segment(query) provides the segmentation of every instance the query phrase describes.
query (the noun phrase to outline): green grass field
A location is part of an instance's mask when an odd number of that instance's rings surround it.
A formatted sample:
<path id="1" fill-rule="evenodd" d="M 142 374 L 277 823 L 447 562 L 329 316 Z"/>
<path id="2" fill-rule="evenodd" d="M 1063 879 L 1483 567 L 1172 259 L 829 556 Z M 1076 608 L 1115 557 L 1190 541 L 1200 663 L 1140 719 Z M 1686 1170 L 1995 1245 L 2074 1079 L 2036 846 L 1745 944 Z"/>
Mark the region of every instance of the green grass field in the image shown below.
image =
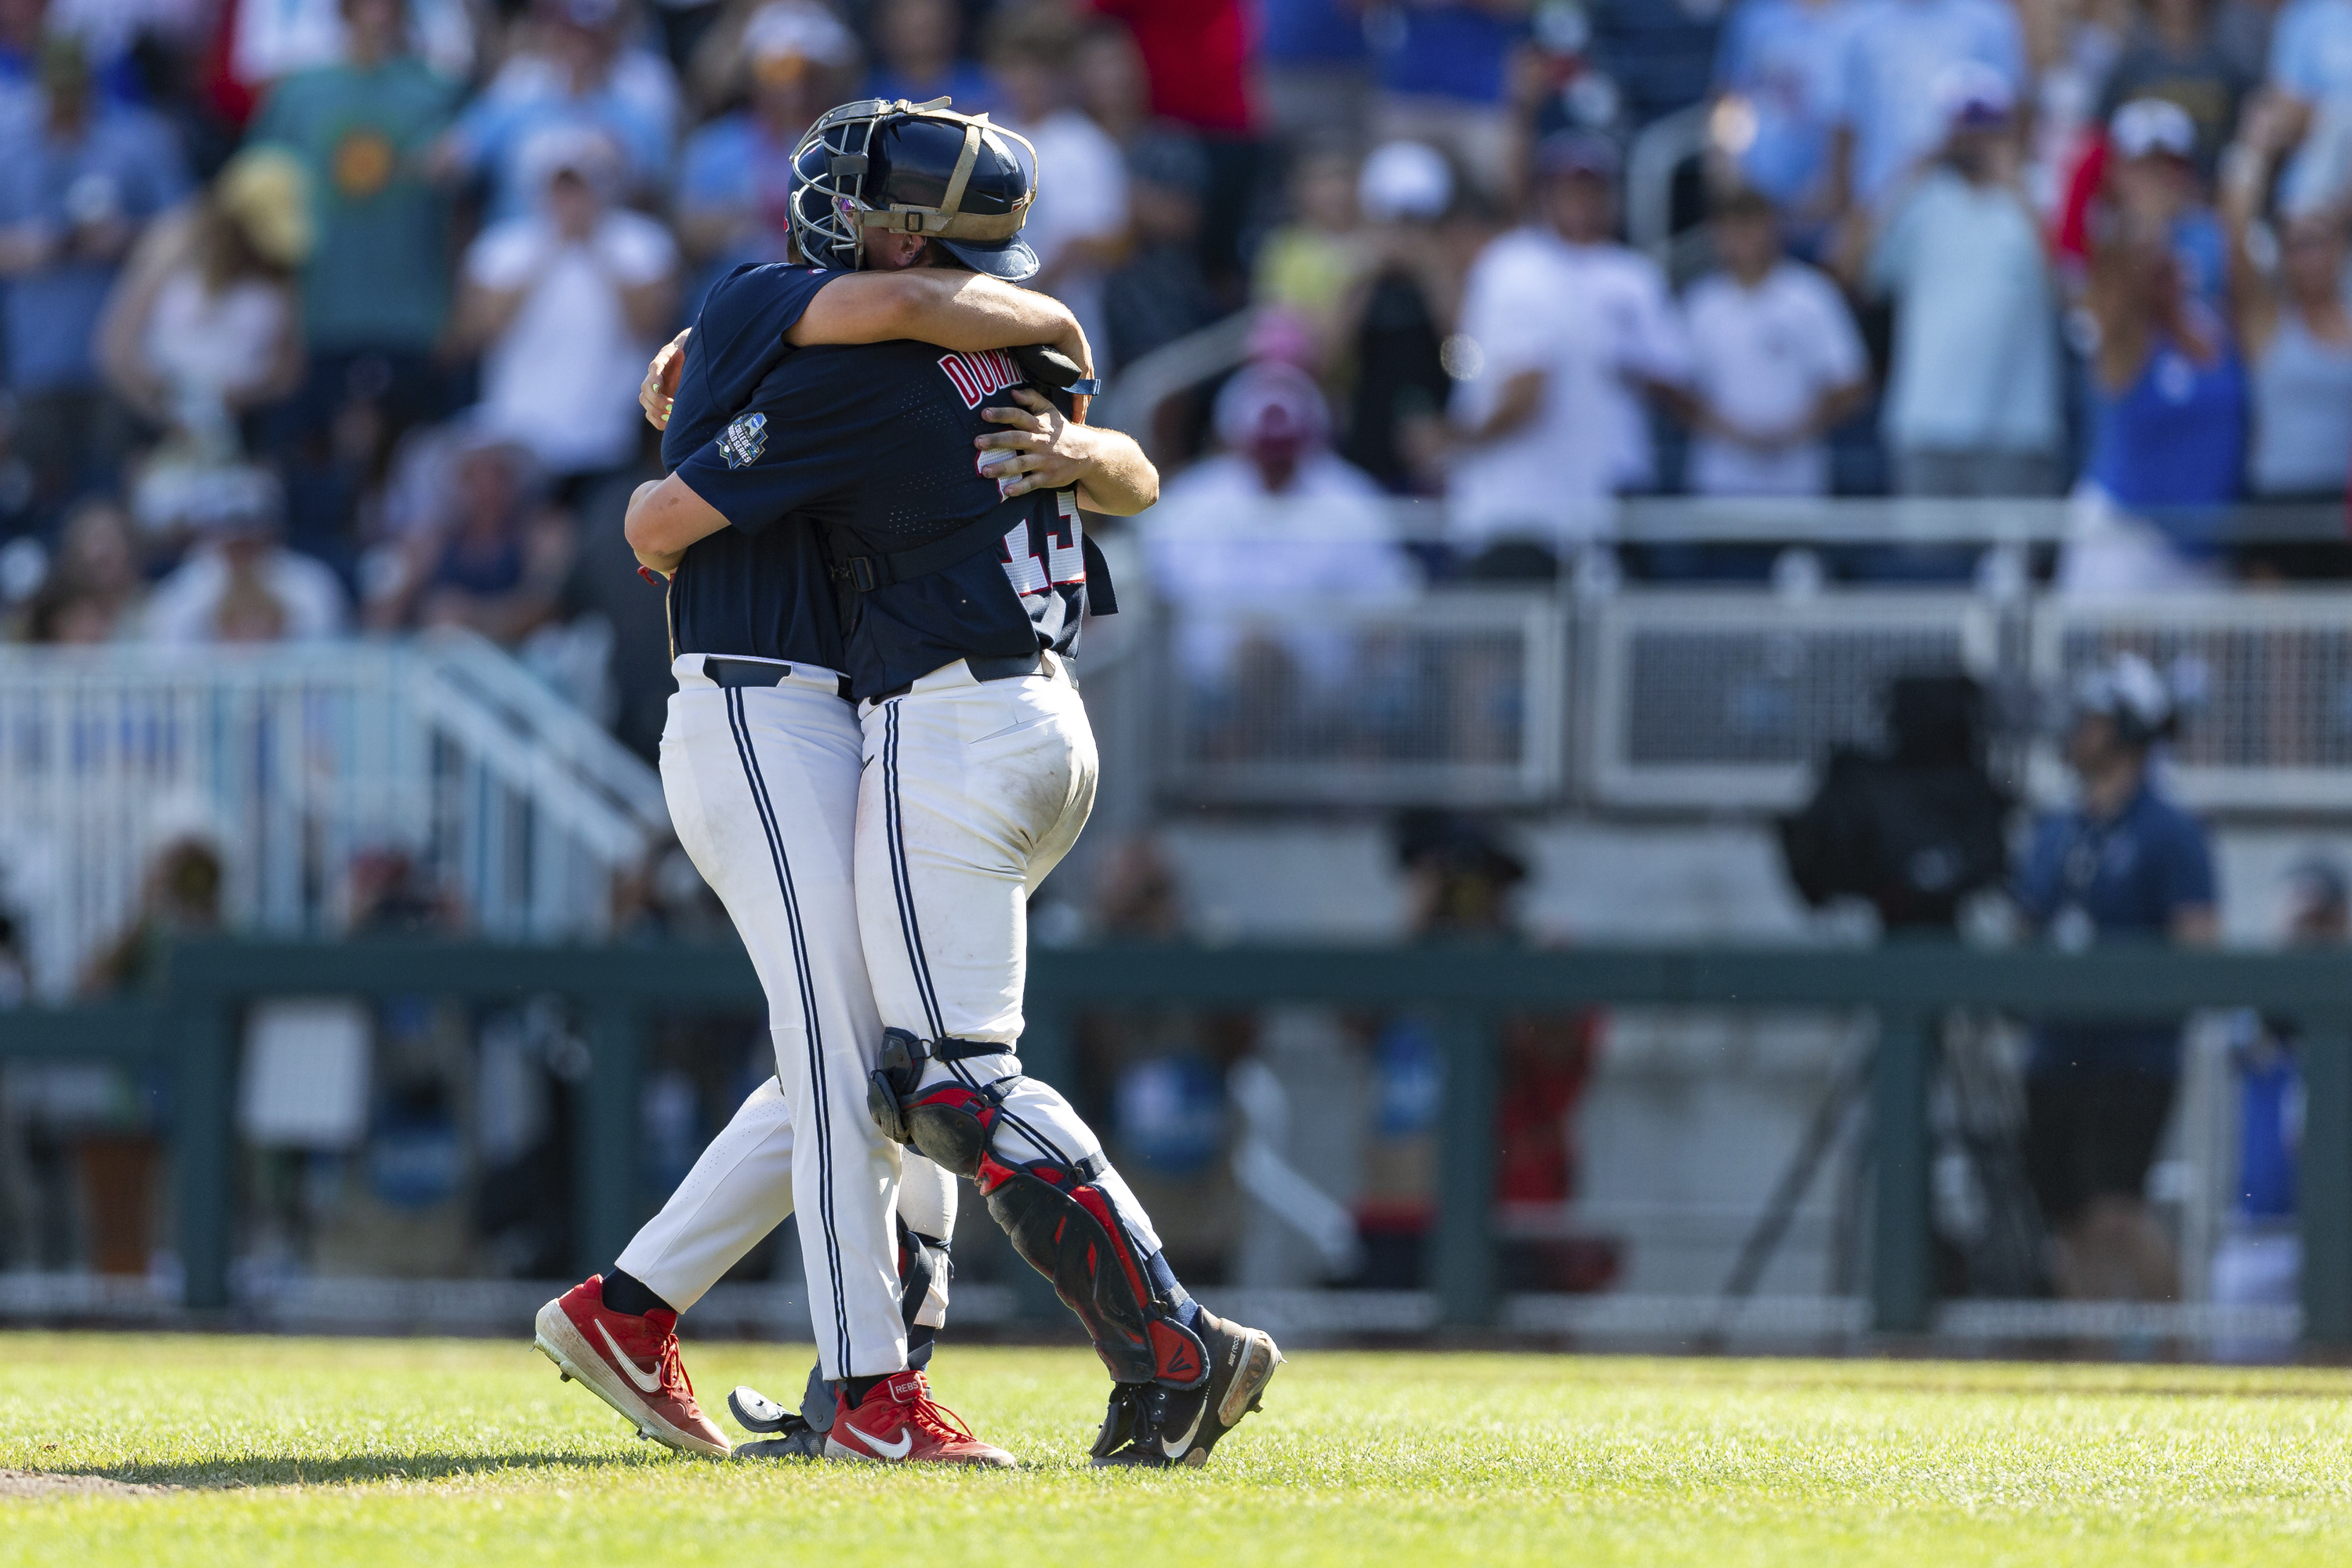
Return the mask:
<path id="1" fill-rule="evenodd" d="M 1084 1350 L 947 1350 L 938 1369 L 941 1396 L 1026 1463 L 1014 1474 L 923 1474 L 825 1464 L 729 1465 L 678 1458 L 644 1443 L 521 1342 L 0 1334 L 0 1470 L 103 1480 L 0 1484 L 0 1563 L 485 1563 L 546 1561 L 594 1568 L 778 1562 L 1020 1564 L 1022 1568 L 1155 1568 L 1161 1563 L 1422 1562 L 1657 1563 L 2331 1563 L 2352 1562 L 2352 1374 L 2322 1372 L 1350 1353 L 1300 1354 L 1275 1379 L 1265 1405 L 1202 1472 L 1100 1474 L 1084 1466 L 1103 1379 Z M 810 1359 L 801 1347 L 688 1344 L 688 1363 L 709 1406 L 735 1382 L 793 1388 Z"/>

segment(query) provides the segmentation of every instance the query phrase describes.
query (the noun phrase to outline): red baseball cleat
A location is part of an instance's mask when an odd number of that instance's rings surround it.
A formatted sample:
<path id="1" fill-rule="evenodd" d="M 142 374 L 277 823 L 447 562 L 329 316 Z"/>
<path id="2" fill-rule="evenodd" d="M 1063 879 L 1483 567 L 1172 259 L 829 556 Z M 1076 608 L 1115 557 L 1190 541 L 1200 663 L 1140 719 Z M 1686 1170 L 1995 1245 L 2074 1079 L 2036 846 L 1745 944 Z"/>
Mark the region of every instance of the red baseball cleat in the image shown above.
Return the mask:
<path id="1" fill-rule="evenodd" d="M 680 1358 L 674 1312 L 660 1309 L 641 1317 L 611 1310 L 604 1307 L 602 1276 L 595 1276 L 541 1307 L 535 1321 L 535 1345 L 556 1363 L 567 1380 L 577 1380 L 634 1425 L 641 1435 L 680 1451 L 726 1458 L 730 1452 L 727 1437 L 699 1409 Z"/>
<path id="2" fill-rule="evenodd" d="M 863 1404 L 853 1409 L 843 1394 L 824 1448 L 825 1458 L 901 1463 L 942 1463 L 1013 1468 L 1016 1462 L 1011 1454 L 977 1439 L 954 1414 L 932 1403 L 926 1374 L 919 1369 L 899 1373 L 870 1389 Z"/>

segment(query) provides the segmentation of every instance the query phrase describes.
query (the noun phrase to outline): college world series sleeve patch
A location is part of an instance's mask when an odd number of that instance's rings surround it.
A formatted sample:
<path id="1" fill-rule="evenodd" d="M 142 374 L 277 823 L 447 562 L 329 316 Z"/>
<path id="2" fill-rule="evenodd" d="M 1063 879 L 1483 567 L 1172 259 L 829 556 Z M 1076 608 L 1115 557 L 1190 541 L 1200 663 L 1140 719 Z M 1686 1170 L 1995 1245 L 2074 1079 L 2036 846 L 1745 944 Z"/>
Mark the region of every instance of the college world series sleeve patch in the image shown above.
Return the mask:
<path id="1" fill-rule="evenodd" d="M 740 468 L 756 462 L 763 453 L 767 441 L 767 418 L 764 413 L 751 412 L 739 416 L 727 426 L 718 439 L 717 444 L 729 468 Z"/>

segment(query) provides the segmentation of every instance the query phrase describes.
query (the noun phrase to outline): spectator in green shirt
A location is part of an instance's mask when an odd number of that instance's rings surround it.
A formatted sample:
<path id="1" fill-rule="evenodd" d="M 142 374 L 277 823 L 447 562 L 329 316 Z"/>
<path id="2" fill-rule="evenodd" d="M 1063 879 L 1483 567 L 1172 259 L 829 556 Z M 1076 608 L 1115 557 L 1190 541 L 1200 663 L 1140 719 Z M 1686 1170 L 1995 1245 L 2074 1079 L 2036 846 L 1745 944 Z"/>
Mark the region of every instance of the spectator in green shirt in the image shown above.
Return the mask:
<path id="1" fill-rule="evenodd" d="M 450 305 L 446 195 L 427 180 L 423 161 L 455 113 L 461 89 L 409 52 L 404 0 L 341 0 L 349 45 L 344 62 L 293 73 L 275 85 L 250 130 L 249 141 L 284 143 L 307 163 L 317 205 L 317 247 L 302 276 L 303 314 L 312 374 L 298 409 L 313 428 L 331 419 L 354 395 L 380 398 L 398 423 L 434 413 L 432 353 L 443 331 Z"/>

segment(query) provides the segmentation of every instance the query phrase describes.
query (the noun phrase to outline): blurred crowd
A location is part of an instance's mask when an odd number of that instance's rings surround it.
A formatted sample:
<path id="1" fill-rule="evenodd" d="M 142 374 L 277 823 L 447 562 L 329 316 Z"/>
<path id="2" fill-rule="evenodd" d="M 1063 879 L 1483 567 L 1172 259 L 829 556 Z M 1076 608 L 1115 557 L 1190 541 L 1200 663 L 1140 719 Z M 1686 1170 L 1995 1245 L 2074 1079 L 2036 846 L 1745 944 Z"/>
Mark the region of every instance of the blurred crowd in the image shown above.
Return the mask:
<path id="1" fill-rule="evenodd" d="M 2061 496 L 2147 521 L 2137 552 L 2081 568 L 2146 582 L 2333 574 L 2340 544 L 2231 546 L 2216 518 L 2238 500 L 2340 502 L 2352 457 L 2352 338 L 2343 236 L 2352 182 L 2352 6 L 2319 0 L 1741 0 L 1728 8 L 1563 0 L 0 0 L 0 592 L 9 637 L 43 642 L 266 640 L 457 624 L 534 656 L 642 746 L 658 692 L 612 689 L 653 606 L 626 597 L 627 557 L 603 536 L 652 455 L 632 397 L 641 364 L 729 266 L 785 256 L 789 153 L 821 109 L 862 92 L 985 109 L 1036 143 L 1045 174 L 1029 226 L 1048 289 L 1076 310 L 1172 480 L 1145 547 L 1175 597 L 1222 593 L 1232 565 L 1183 549 L 1265 499 L 1309 502 L 1324 542 L 1293 551 L 1279 591 L 1386 595 L 1442 577 L 1540 577 L 1588 563 L 1621 494 Z M 1714 52 L 1681 98 L 1706 123 L 1702 175 L 1629 189 L 1629 150 L 1677 96 L 1641 39 Z M 1385 549 L 1383 496 L 1444 496 L 1446 533 L 1407 555 Z M 1966 554 L 1881 549 L 1832 563 L 1864 578 L 1964 574 Z M 1655 576 L 1754 573 L 1734 552 L 1653 552 L 1624 565 Z M 1624 243 L 1629 196 L 1687 225 L 1667 258 Z M 1155 355 L 1223 322 L 1243 346 L 1182 372 Z"/>

